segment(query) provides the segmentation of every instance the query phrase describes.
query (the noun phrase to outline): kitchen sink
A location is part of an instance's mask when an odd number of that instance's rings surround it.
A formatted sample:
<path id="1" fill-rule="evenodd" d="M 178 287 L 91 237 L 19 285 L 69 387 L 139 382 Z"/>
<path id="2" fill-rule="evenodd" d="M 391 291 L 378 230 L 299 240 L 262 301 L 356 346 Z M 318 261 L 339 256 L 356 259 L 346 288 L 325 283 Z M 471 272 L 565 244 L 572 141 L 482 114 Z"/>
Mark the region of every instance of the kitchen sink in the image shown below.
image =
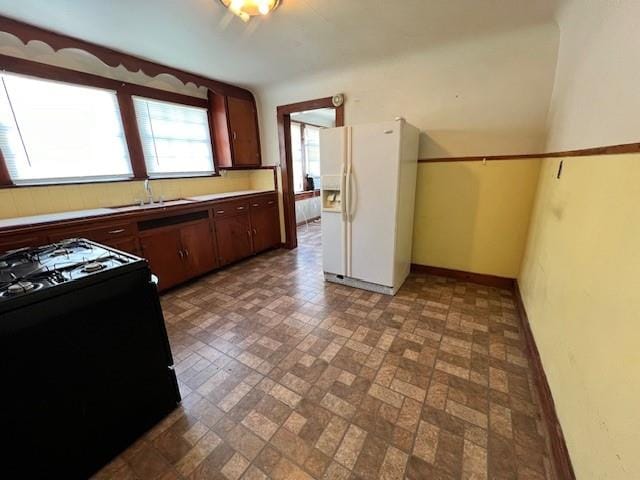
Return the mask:
<path id="1" fill-rule="evenodd" d="M 136 211 L 152 209 L 161 208 L 172 206 L 182 205 L 189 204 L 195 201 L 193 200 L 181 198 L 179 199 L 170 200 L 162 202 L 155 202 L 151 204 L 146 203 L 142 205 L 138 204 L 124 205 L 126 206 L 111 207 L 110 210 L 121 212 Z"/>

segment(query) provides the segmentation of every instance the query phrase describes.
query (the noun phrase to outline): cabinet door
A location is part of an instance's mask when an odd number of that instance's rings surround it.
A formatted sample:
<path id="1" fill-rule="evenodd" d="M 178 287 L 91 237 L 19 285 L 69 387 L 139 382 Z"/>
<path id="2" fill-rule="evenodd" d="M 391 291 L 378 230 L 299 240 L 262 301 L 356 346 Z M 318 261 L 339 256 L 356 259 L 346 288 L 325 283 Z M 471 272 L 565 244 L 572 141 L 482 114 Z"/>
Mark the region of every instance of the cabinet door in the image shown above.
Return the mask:
<path id="1" fill-rule="evenodd" d="M 159 289 L 164 290 L 180 283 L 186 279 L 187 275 L 182 250 L 180 228 L 169 228 L 146 233 L 140 240 L 143 257 L 148 260 L 152 273 L 158 277 L 159 281 Z"/>
<path id="2" fill-rule="evenodd" d="M 216 239 L 217 239 L 220 264 L 225 265 L 249 256 L 252 254 L 251 234 L 251 228 L 248 214 L 243 214 L 230 217 L 220 218 L 215 220 Z"/>
<path id="3" fill-rule="evenodd" d="M 253 166 L 260 165 L 261 162 L 258 143 L 258 132 L 256 114 L 253 103 L 251 101 L 232 97 L 228 97 L 228 110 L 231 140 L 233 145 L 233 166 Z"/>
<path id="4" fill-rule="evenodd" d="M 270 207 L 266 208 L 255 209 L 251 211 L 251 219 L 252 227 L 254 252 L 258 253 L 274 247 L 280 243 L 280 232 L 277 208 Z"/>
<path id="5" fill-rule="evenodd" d="M 135 237 L 131 237 L 129 238 L 119 239 L 115 239 L 102 242 L 103 244 L 128 253 L 138 256 L 141 254 L 138 247 L 138 243 Z"/>
<path id="6" fill-rule="evenodd" d="M 195 223 L 187 224 L 182 226 L 180 232 L 182 247 L 184 254 L 184 259 L 189 276 L 197 276 L 212 270 L 217 266 L 217 261 L 214 248 L 214 241 L 209 220 L 203 220 Z"/>

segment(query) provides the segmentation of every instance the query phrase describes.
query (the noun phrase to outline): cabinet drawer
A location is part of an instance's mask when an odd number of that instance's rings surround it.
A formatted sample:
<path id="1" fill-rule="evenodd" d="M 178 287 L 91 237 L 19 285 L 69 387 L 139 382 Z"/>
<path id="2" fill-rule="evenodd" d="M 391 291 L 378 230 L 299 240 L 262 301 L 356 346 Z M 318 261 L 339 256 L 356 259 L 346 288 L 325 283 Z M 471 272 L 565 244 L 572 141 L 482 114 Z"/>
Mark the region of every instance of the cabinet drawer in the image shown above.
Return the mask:
<path id="1" fill-rule="evenodd" d="M 270 194 L 261 195 L 254 198 L 250 199 L 250 206 L 252 210 L 255 209 L 274 207 L 277 203 L 276 193 Z"/>
<path id="2" fill-rule="evenodd" d="M 17 235 L 5 234 L 7 236 L 0 239 L 0 253 L 3 253 L 7 251 L 27 247 L 35 247 L 43 245 L 47 243 L 46 237 L 36 234 L 23 234 Z"/>
<path id="3" fill-rule="evenodd" d="M 214 217 L 222 218 L 223 217 L 228 217 L 245 213 L 249 211 L 249 200 L 239 200 L 237 201 L 223 202 L 214 205 L 213 209 L 214 213 Z"/>
<path id="4" fill-rule="evenodd" d="M 119 250 L 139 256 L 140 254 L 137 238 L 133 237 L 129 237 L 123 238 L 119 237 L 119 238 L 110 239 L 102 242 L 106 245 Z"/>
<path id="5" fill-rule="evenodd" d="M 135 236 L 136 232 L 135 227 L 132 223 L 120 223 L 101 226 L 87 227 L 69 228 L 62 230 L 52 232 L 49 236 L 50 242 L 56 242 L 67 238 L 78 237 L 86 238 L 98 242 L 107 242 L 112 239 Z"/>

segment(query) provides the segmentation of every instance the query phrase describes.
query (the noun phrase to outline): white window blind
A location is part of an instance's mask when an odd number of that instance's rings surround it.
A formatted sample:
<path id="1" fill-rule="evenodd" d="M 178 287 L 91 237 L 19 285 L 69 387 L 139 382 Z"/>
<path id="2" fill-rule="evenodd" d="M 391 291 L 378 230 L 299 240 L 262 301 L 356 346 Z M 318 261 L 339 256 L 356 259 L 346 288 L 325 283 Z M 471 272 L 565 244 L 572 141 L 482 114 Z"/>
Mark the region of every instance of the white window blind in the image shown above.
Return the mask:
<path id="1" fill-rule="evenodd" d="M 115 92 L 102 89 L 80 86 L 3 73 L 0 76 L 0 144 L 12 181 L 17 184 L 58 183 L 81 181 L 94 181 L 129 178 L 133 176 Z"/>
<path id="2" fill-rule="evenodd" d="M 301 136 L 302 132 L 301 125 L 298 123 L 291 122 L 291 136 L 292 156 L 293 174 L 294 192 L 300 192 L 304 190 L 303 186 L 304 184 L 304 164 L 302 138 Z"/>
<path id="3" fill-rule="evenodd" d="M 320 179 L 320 145 L 319 140 L 320 128 L 313 126 L 305 125 L 304 138 L 305 157 L 306 159 L 307 174 L 315 179 Z M 315 185 L 318 185 L 317 181 Z"/>
<path id="4" fill-rule="evenodd" d="M 292 151 L 294 192 L 300 192 L 305 190 L 307 176 L 313 177 L 314 181 L 314 188 L 320 188 L 320 153 L 319 134 L 321 128 L 297 122 L 291 122 L 291 141 Z"/>
<path id="5" fill-rule="evenodd" d="M 133 97 L 138 126 L 144 154 L 148 175 L 152 177 L 198 175 L 208 175 L 214 172 L 214 166 L 207 111 L 206 109 L 137 97 Z"/>

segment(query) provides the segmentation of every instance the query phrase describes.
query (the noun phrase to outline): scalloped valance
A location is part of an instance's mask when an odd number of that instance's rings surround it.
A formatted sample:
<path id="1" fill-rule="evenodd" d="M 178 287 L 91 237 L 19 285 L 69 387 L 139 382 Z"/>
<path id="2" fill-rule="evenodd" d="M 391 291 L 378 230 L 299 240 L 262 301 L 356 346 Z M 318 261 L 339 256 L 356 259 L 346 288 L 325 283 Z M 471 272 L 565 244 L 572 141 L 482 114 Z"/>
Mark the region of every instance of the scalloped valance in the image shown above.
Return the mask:
<path id="1" fill-rule="evenodd" d="M 150 77 L 156 77 L 162 74 L 168 74 L 179 80 L 184 84 L 192 83 L 198 87 L 204 87 L 218 94 L 254 100 L 253 95 L 250 91 L 240 87 L 144 59 L 106 47 L 28 24 L 0 15 L 0 31 L 11 34 L 18 38 L 26 45 L 32 41 L 40 41 L 48 45 L 55 51 L 67 49 L 77 49 L 91 54 L 106 65 L 116 68 L 121 65 L 131 73 L 142 72 Z"/>

